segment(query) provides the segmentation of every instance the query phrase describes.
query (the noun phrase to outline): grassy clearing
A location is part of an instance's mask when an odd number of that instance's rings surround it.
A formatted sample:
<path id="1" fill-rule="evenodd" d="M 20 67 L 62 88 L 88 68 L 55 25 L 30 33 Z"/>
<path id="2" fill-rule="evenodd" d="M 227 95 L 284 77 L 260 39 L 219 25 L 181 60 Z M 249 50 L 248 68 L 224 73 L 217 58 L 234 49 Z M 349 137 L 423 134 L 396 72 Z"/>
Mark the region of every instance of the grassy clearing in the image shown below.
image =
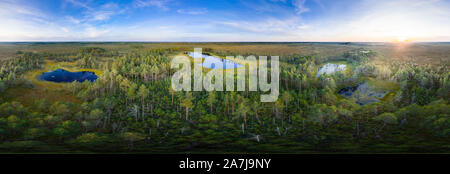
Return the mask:
<path id="1" fill-rule="evenodd" d="M 376 79 L 371 77 L 367 77 L 367 82 L 377 90 L 385 90 L 394 91 L 399 89 L 399 87 L 397 83 L 390 81 Z"/>
<path id="2" fill-rule="evenodd" d="M 50 89 L 55 89 L 59 90 L 64 89 L 65 83 L 58 83 L 38 80 L 38 78 L 42 73 L 55 70 L 58 69 L 63 69 L 67 71 L 75 72 L 86 71 L 94 72 L 97 75 L 101 75 L 102 71 L 94 69 L 84 69 L 76 67 L 75 62 L 60 62 L 46 61 L 45 68 L 40 70 L 36 70 L 25 73 L 25 78 L 28 80 L 32 81 L 32 83 L 38 87 L 40 87 Z"/>
<path id="3" fill-rule="evenodd" d="M 381 80 L 369 77 L 368 76 L 367 81 L 369 84 L 369 85 L 373 87 L 375 91 L 388 91 L 388 92 L 384 97 L 379 100 L 383 102 L 384 102 L 392 100 L 393 98 L 396 94 L 399 89 L 399 85 L 396 83 L 389 81 L 385 80 Z"/>
<path id="4" fill-rule="evenodd" d="M 26 106 L 33 106 L 35 101 L 37 101 L 41 99 L 46 99 L 51 103 L 53 103 L 57 101 L 65 102 L 69 102 L 79 104 L 82 102 L 78 98 L 70 94 L 70 92 L 66 90 L 49 90 L 46 88 L 41 88 L 37 87 L 33 88 L 21 87 L 17 87 L 15 88 L 8 88 L 3 94 L 3 98 L 7 101 L 16 101 L 21 103 Z"/>
<path id="5" fill-rule="evenodd" d="M 25 79 L 30 80 L 34 86 L 33 88 L 27 87 L 22 87 L 8 88 L 4 93 L 3 98 L 7 101 L 18 101 L 26 106 L 30 106 L 34 105 L 34 102 L 41 99 L 46 99 L 50 102 L 53 103 L 57 101 L 76 103 L 82 103 L 77 97 L 72 95 L 70 91 L 66 88 L 67 84 L 65 83 L 58 83 L 38 80 L 38 77 L 44 72 L 55 70 L 60 68 L 65 70 L 74 72 L 83 71 L 90 71 L 95 73 L 98 75 L 102 74 L 102 71 L 94 69 L 84 69 L 76 67 L 75 62 L 60 62 L 46 61 L 44 69 L 31 71 L 24 74 Z"/>

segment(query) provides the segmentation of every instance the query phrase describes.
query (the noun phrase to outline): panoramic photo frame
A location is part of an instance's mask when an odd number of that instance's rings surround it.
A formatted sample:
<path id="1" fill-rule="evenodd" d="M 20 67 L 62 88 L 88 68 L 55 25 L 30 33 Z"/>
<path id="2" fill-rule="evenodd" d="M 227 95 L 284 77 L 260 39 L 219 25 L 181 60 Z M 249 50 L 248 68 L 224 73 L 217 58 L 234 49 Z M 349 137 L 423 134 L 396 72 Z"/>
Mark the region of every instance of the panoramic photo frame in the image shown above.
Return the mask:
<path id="1" fill-rule="evenodd" d="M 9 167 L 8 163 L 21 164 L 25 161 L 32 163 L 20 168 L 34 169 L 49 165 L 69 168 L 91 166 L 99 169 L 98 162 L 105 162 L 109 165 L 100 169 L 114 169 L 128 163 L 135 167 L 202 173 L 275 172 L 294 170 L 305 167 L 334 170 L 352 168 L 356 166 L 383 171 L 391 167 L 404 169 L 424 166 L 424 161 L 442 167 L 449 160 L 450 146 L 450 76 L 449 67 L 450 45 L 450 0 L 222 0 L 218 1 L 196 0 L 0 0 L 0 164 Z"/>

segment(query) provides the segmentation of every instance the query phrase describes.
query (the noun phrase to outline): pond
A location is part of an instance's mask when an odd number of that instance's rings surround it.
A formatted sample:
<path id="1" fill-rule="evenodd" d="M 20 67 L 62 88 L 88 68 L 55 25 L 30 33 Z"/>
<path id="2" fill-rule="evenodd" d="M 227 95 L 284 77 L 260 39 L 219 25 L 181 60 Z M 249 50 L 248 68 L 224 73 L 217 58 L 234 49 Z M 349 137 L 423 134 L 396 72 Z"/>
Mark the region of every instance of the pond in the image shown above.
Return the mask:
<path id="1" fill-rule="evenodd" d="M 192 58 L 202 58 L 204 59 L 203 63 L 198 64 L 206 68 L 215 69 L 233 69 L 238 68 L 244 66 L 231 60 L 221 58 L 214 56 L 212 56 L 206 53 L 202 53 L 201 56 L 202 57 L 196 56 L 194 57 L 194 52 L 188 52 L 188 55 L 192 57 Z"/>
<path id="2" fill-rule="evenodd" d="M 40 80 L 55 82 L 60 83 L 66 83 L 75 81 L 82 82 L 86 80 L 90 81 L 91 82 L 95 81 L 98 77 L 94 72 L 86 71 L 77 72 L 73 72 L 67 71 L 63 69 L 58 69 L 54 71 L 46 72 L 42 73 L 38 78 Z"/>
<path id="3" fill-rule="evenodd" d="M 338 94 L 346 97 L 355 99 L 357 104 L 363 105 L 375 102 L 378 102 L 384 97 L 388 94 L 388 91 L 374 87 L 373 85 L 367 82 L 363 82 L 355 86 L 351 86 L 343 88 L 338 91 Z"/>
<path id="4" fill-rule="evenodd" d="M 338 71 L 344 71 L 346 69 L 346 65 L 344 64 L 336 64 L 328 63 L 326 64 L 320 68 L 319 69 L 317 74 L 316 77 L 318 77 L 323 74 L 330 74 L 334 73 Z"/>

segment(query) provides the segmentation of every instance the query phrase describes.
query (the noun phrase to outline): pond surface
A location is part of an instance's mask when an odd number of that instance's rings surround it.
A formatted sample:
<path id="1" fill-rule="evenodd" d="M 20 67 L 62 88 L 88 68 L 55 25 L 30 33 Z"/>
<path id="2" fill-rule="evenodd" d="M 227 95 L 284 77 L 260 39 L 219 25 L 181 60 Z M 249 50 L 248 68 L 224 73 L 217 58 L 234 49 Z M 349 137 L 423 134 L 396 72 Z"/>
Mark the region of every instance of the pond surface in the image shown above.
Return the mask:
<path id="1" fill-rule="evenodd" d="M 346 65 L 344 64 L 336 64 L 328 63 L 326 64 L 320 68 L 319 69 L 317 74 L 316 77 L 318 77 L 322 74 L 330 74 L 334 73 L 338 71 L 344 71 L 346 69 Z"/>
<path id="2" fill-rule="evenodd" d="M 200 63 L 198 64 L 206 68 L 215 69 L 233 69 L 238 68 L 244 66 L 231 60 L 221 58 L 204 53 L 202 53 L 201 57 L 200 56 L 196 56 L 194 57 L 194 52 L 188 52 L 188 55 L 192 57 L 192 58 L 203 58 L 204 59 L 203 63 Z"/>
<path id="3" fill-rule="evenodd" d="M 362 83 L 355 86 L 346 87 L 338 91 L 338 94 L 346 97 L 355 99 L 357 104 L 363 105 L 375 102 L 378 102 L 389 93 L 387 92 L 389 91 L 385 90 L 377 89 L 367 82 Z"/>
<path id="4" fill-rule="evenodd" d="M 99 77 L 93 72 L 88 71 L 74 72 L 67 71 L 63 69 L 56 69 L 58 70 L 43 73 L 37 78 L 40 80 L 49 81 L 53 82 L 62 83 L 60 82 L 66 83 L 75 81 L 82 82 L 86 80 L 93 82 L 94 81 Z"/>

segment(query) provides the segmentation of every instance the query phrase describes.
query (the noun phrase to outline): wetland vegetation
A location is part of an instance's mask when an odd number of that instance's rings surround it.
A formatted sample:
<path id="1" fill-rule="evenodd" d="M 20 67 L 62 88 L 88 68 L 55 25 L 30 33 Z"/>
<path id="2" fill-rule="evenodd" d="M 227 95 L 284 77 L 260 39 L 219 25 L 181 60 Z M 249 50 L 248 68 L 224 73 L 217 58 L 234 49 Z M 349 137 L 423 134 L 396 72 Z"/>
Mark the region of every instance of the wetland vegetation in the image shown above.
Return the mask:
<path id="1" fill-rule="evenodd" d="M 81 152 L 194 153 L 318 153 L 450 153 L 450 108 L 448 103 L 450 98 L 449 44 L 411 44 L 396 52 L 398 46 L 393 44 L 313 43 L 60 43 L 50 44 L 28 43 L 6 43 L 0 46 L 0 51 L 6 50 L 0 63 L 0 152 L 7 153 L 22 152 L 52 152 L 77 153 Z M 280 95 L 276 103 L 261 103 L 259 99 L 261 92 L 248 91 L 236 92 L 176 92 L 171 89 L 171 77 L 176 70 L 170 68 L 170 61 L 174 56 L 190 52 L 199 47 L 217 57 L 205 66 L 213 69 L 225 64 L 227 68 L 238 66 L 240 62 L 230 62 L 219 57 L 243 55 L 270 56 L 280 56 Z M 77 77 L 60 83 L 42 80 L 42 75 L 50 77 L 75 72 Z M 407 52 L 408 48 L 423 51 L 415 54 Z M 45 74 L 56 71 L 57 75 Z"/>

